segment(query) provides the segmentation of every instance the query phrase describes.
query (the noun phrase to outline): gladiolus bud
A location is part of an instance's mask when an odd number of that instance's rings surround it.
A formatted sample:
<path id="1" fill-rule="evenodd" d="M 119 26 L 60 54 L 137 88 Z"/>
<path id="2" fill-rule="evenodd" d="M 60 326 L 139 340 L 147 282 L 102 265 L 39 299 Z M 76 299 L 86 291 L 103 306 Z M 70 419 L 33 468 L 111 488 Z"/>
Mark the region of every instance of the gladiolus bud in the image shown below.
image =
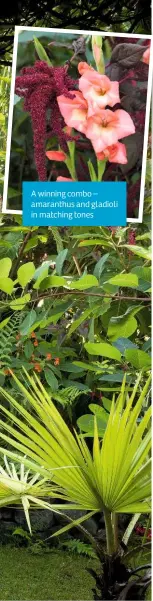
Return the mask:
<path id="1" fill-rule="evenodd" d="M 92 39 L 92 46 L 93 54 L 96 65 L 98 72 L 102 74 L 105 73 L 105 66 L 103 53 L 102 48 L 102 37 L 100 36 L 94 36 L 93 34 Z"/>

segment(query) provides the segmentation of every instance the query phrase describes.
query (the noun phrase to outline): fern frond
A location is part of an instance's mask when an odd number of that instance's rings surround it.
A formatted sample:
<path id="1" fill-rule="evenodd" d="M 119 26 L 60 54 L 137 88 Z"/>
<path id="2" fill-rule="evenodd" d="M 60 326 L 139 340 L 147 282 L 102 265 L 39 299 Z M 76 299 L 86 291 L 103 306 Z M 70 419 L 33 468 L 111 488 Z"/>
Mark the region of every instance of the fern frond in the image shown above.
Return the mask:
<path id="1" fill-rule="evenodd" d="M 16 335 L 19 329 L 19 326 L 21 318 L 21 314 L 17 311 L 10 319 L 3 329 L 0 329 L 0 363 L 2 368 L 8 366 L 9 368 L 11 363 L 12 357 L 13 347 L 16 340 Z M 22 314 L 22 318 L 23 320 L 23 316 Z"/>

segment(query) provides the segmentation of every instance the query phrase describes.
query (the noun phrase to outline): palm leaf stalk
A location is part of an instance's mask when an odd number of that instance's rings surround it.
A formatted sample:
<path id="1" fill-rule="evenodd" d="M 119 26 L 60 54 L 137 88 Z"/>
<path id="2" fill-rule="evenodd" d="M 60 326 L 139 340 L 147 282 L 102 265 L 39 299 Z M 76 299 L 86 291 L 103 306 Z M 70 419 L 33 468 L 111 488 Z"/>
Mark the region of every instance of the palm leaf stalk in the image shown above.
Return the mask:
<path id="1" fill-rule="evenodd" d="M 117 514 L 122 513 L 137 514 L 150 512 L 151 477 L 150 456 L 151 437 L 150 428 L 150 407 L 146 411 L 144 417 L 138 422 L 144 400 L 150 384 L 150 376 L 138 397 L 138 391 L 141 375 L 138 377 L 130 398 L 127 394 L 125 376 L 123 380 L 120 393 L 116 401 L 112 400 L 111 409 L 106 430 L 102 442 L 99 437 L 97 423 L 95 417 L 93 448 L 91 455 L 84 438 L 75 431 L 71 432 L 36 375 L 32 377 L 25 373 L 28 385 L 27 389 L 12 373 L 14 379 L 25 398 L 28 402 L 29 410 L 24 407 L 5 390 L 0 389 L 3 396 L 9 402 L 13 409 L 13 413 L 4 405 L 0 403 L 0 409 L 5 418 L 0 420 L 1 430 L 1 438 L 9 448 L 4 452 L 15 461 L 20 461 L 47 480 L 54 489 L 54 495 L 58 500 L 57 510 L 62 512 L 69 508 L 87 511 L 81 522 L 89 517 L 89 513 L 103 512 L 105 521 L 107 549 L 104 571 L 104 577 L 97 583 L 101 590 L 104 598 L 114 599 L 114 583 L 121 577 L 121 555 L 117 532 Z M 79 519 L 58 530 L 57 535 L 80 523 Z M 104 557 L 104 550 L 101 544 L 97 544 L 97 552 L 102 561 Z M 129 579 L 129 571 L 124 567 L 122 580 Z M 4 453 L 2 446 L 0 452 Z"/>

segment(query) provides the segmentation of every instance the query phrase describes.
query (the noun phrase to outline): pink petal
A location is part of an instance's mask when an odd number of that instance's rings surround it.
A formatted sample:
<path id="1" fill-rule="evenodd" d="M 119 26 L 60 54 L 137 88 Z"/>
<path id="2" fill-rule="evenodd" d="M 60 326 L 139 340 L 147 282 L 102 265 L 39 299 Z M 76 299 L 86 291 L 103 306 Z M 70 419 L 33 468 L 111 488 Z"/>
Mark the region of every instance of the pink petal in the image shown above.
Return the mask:
<path id="1" fill-rule="evenodd" d="M 56 180 L 56 181 L 60 182 L 69 181 L 75 181 L 73 179 L 60 176 L 58 176 Z"/>
<path id="2" fill-rule="evenodd" d="M 118 135 L 118 139 L 122 138 L 124 137 L 135 133 L 135 127 L 131 117 L 130 116 L 127 112 L 121 109 L 119 109 L 115 111 L 115 113 L 117 120 L 116 124 L 116 128 Z"/>
<path id="3" fill-rule="evenodd" d="M 56 151 L 46 151 L 46 155 L 49 160 L 61 161 L 65 161 L 67 157 L 66 158 L 66 154 L 62 151 L 58 151 L 54 150 Z"/>

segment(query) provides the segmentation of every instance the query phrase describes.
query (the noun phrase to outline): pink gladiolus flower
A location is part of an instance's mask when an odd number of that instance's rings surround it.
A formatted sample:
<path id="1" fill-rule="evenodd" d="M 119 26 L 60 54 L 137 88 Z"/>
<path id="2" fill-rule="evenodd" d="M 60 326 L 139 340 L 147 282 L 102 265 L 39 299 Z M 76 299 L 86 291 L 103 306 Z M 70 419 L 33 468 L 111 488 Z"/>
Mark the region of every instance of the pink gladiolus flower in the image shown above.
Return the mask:
<path id="1" fill-rule="evenodd" d="M 74 98 L 70 98 L 63 95 L 57 97 L 57 100 L 60 111 L 65 121 L 66 125 L 75 129 L 82 133 L 86 133 L 87 115 L 88 107 L 87 102 L 84 98 L 81 92 L 77 91 L 73 91 Z"/>
<path id="2" fill-rule="evenodd" d="M 60 182 L 69 181 L 75 181 L 73 179 L 60 176 L 58 176 L 56 181 Z"/>
<path id="3" fill-rule="evenodd" d="M 104 109 L 108 105 L 112 107 L 116 104 L 120 103 L 119 90 L 119 82 L 115 81 L 112 82 L 108 77 L 97 72 L 93 69 L 88 68 L 83 71 L 83 75 L 79 80 L 79 88 L 83 94 L 84 98 L 88 101 L 88 116 L 92 116 L 94 113 L 99 112 L 99 109 Z"/>
<path id="4" fill-rule="evenodd" d="M 142 59 L 142 63 L 143 62 L 148 65 L 149 65 L 150 57 L 150 45 L 145 51 L 143 54 L 141 61 Z"/>
<path id="5" fill-rule="evenodd" d="M 96 154 L 99 161 L 100 160 L 108 159 L 110 163 L 111 162 L 123 164 L 126 164 L 127 162 L 127 157 L 125 144 L 119 142 L 117 143 L 112 145 L 105 148 L 102 152 Z"/>
<path id="6" fill-rule="evenodd" d="M 46 155 L 49 160 L 58 161 L 65 161 L 67 157 L 66 158 L 66 154 L 62 151 L 54 150 L 56 151 L 46 151 Z"/>
<path id="7" fill-rule="evenodd" d="M 135 127 L 133 122 L 130 116 L 125 110 L 119 109 L 114 112 L 108 109 L 100 111 L 102 112 L 93 116 L 95 117 L 90 117 L 87 121 L 86 135 L 91 141 L 93 146 L 96 153 L 102 152 L 105 148 L 115 144 L 119 141 L 118 140 L 134 133 L 135 133 Z"/>
<path id="8" fill-rule="evenodd" d="M 83 75 L 85 71 L 90 70 L 94 71 L 94 68 L 91 66 L 87 64 L 89 63 L 84 62 L 80 62 L 78 65 L 78 70 L 81 76 L 82 75 Z"/>

